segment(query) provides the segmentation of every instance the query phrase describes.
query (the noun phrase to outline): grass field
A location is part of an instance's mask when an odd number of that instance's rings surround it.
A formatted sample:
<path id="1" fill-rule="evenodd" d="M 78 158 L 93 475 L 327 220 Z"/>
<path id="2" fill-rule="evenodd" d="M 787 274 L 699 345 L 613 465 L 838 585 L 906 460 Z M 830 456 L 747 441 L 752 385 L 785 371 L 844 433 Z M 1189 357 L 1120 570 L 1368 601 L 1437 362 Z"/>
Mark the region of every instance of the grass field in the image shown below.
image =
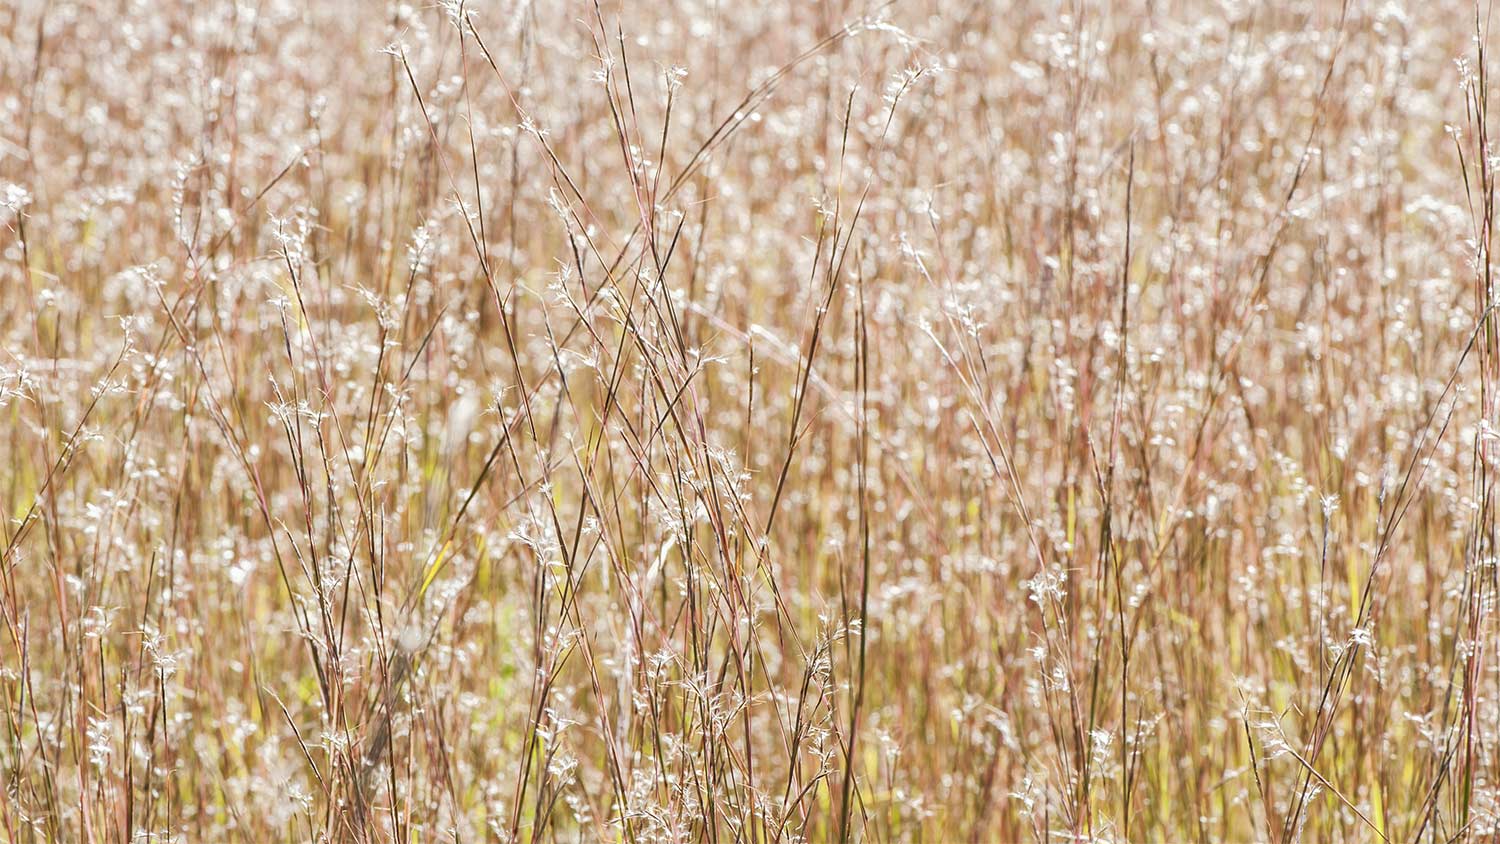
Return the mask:
<path id="1" fill-rule="evenodd" d="M 1491 7 L 1466 1 L 950 0 L 770 2 L 591 0 L 9 0 L 0 9 L 0 840 L 8 842 L 619 842 L 1473 842 L 1500 840 L 1500 321 L 1493 255 L 1500 151 L 1490 147 Z"/>

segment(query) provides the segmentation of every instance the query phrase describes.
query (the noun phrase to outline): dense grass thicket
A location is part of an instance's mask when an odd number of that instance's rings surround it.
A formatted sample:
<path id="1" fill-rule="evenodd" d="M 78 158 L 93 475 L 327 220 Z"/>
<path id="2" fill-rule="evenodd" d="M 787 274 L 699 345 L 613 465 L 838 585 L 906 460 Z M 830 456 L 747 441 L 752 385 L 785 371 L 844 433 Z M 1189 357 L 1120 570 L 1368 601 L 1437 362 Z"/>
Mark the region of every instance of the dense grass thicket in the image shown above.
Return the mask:
<path id="1" fill-rule="evenodd" d="M 8 0 L 0 8 L 0 834 L 7 842 L 611 842 L 1474 842 L 1500 836 L 1500 489 L 1500 324 L 1492 244 L 1497 214 L 1490 6 L 1457 0 L 975 0 L 761 2 L 593 0 Z"/>

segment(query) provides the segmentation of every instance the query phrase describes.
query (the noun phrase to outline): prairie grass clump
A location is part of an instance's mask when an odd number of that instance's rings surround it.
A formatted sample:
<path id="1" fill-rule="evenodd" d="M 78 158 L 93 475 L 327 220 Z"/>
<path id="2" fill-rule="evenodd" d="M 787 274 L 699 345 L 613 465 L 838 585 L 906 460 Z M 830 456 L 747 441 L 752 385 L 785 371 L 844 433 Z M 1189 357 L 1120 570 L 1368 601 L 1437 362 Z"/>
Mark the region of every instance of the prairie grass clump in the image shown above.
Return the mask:
<path id="1" fill-rule="evenodd" d="M 1083 2 L 724 4 L 454 0 L 402 3 L 19 0 L 0 17 L 0 840 L 106 842 L 1481 841 L 1500 835 L 1500 678 L 1495 657 L 1500 447 L 1500 329 L 1491 247 L 1497 209 L 1490 9 L 1456 2 Z"/>

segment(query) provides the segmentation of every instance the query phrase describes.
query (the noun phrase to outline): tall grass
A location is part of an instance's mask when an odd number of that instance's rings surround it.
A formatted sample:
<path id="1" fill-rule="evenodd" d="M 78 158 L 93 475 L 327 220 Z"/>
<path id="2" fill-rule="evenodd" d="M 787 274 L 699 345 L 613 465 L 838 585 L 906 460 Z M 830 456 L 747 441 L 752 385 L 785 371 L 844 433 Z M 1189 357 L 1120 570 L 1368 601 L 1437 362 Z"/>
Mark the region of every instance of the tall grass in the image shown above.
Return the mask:
<path id="1" fill-rule="evenodd" d="M 1462 2 L 1124 0 L 774 3 L 446 0 L 438 5 L 277 0 L 21 0 L 0 6 L 0 834 L 10 842 L 565 842 L 1488 841 L 1500 836 L 1500 670 L 1496 659 L 1500 353 L 1492 245 L 1497 213 L 1490 8 Z"/>

